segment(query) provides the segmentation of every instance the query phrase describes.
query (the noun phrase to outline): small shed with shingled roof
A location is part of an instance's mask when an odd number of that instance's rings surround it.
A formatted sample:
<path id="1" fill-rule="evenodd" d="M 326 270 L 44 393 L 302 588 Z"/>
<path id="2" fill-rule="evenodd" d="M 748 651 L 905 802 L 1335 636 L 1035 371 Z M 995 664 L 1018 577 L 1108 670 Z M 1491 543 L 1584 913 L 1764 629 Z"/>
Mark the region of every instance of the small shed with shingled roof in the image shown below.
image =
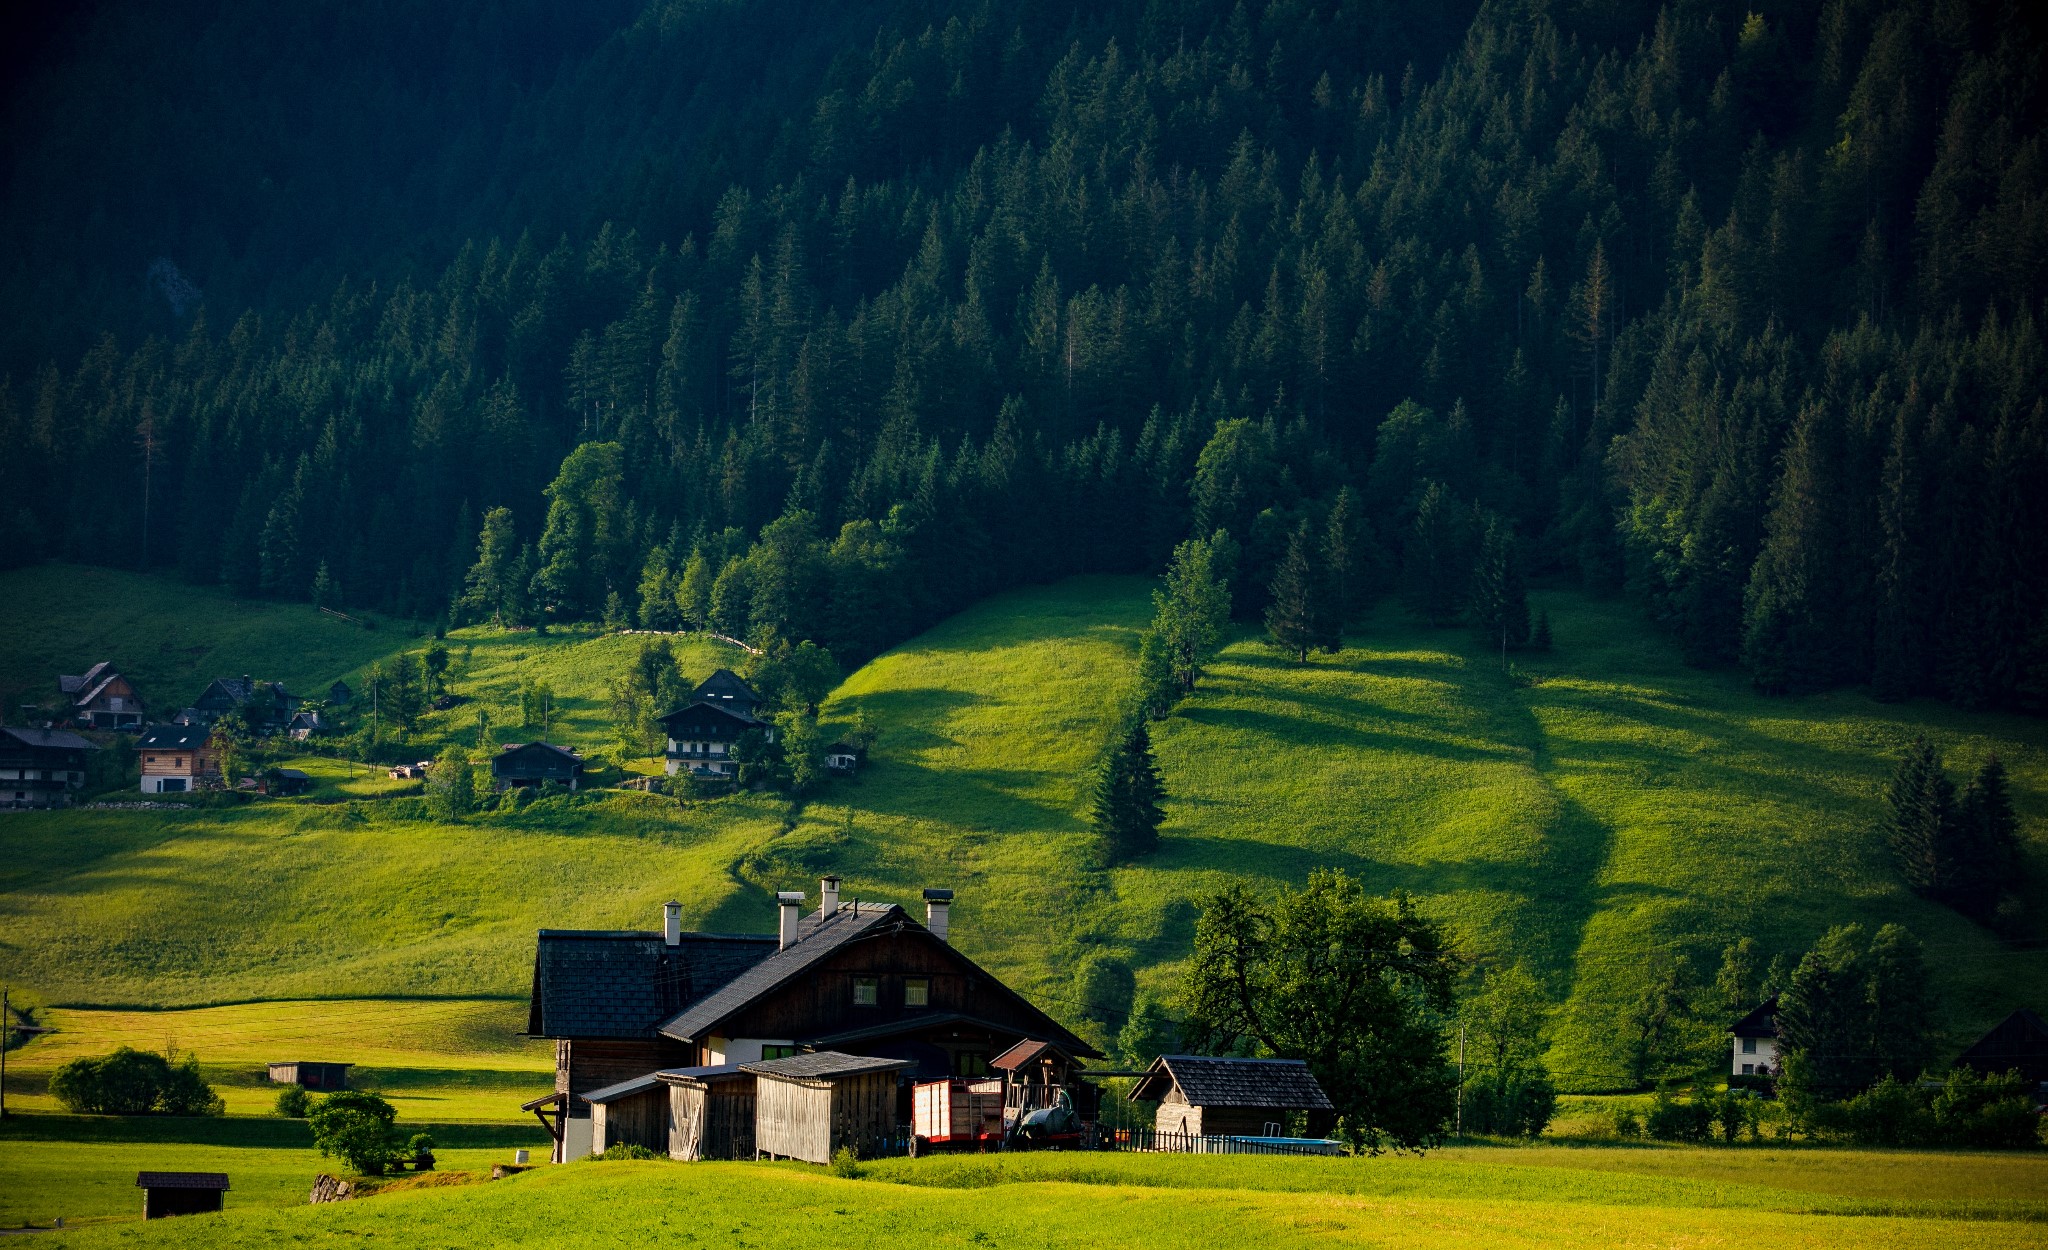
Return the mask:
<path id="1" fill-rule="evenodd" d="M 1130 1093 L 1131 1101 L 1158 1101 L 1155 1131 L 1200 1136 L 1287 1136 L 1289 1120 L 1297 1113 L 1307 1113 L 1310 1136 L 1322 1136 L 1334 1118 L 1334 1106 L 1302 1060 L 1172 1055 L 1158 1057 Z"/>
<path id="2" fill-rule="evenodd" d="M 828 1163 L 839 1148 L 849 1147 L 864 1158 L 880 1154 L 896 1135 L 899 1078 L 911 1061 L 823 1051 L 740 1065 L 741 1070 L 757 1077 L 755 1137 L 756 1156 Z"/>

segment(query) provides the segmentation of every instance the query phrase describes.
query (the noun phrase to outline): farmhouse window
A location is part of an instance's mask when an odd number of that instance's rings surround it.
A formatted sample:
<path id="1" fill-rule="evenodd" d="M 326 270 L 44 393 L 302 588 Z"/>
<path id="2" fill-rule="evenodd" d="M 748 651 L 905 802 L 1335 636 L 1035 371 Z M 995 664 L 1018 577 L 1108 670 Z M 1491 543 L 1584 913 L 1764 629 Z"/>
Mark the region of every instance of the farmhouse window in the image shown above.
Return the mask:
<path id="1" fill-rule="evenodd" d="M 1753 1075 L 1755 1070 L 1755 1065 L 1752 1063 L 1744 1063 L 1742 1066 L 1742 1074 L 1747 1075 Z"/>
<path id="2" fill-rule="evenodd" d="M 762 1057 L 764 1061 L 789 1057 L 797 1053 L 795 1045 L 769 1044 L 764 1044 L 762 1048 Z"/>
<path id="3" fill-rule="evenodd" d="M 155 756 L 147 756 L 147 762 L 152 763 L 157 762 Z"/>
<path id="4" fill-rule="evenodd" d="M 1747 1054 L 1753 1054 L 1757 1053 L 1757 1042 L 1755 1038 L 1742 1038 L 1742 1053 Z"/>
<path id="5" fill-rule="evenodd" d="M 864 977 L 854 979 L 854 1005 L 859 1006 L 876 1006 L 878 1002 L 878 982 L 876 978 Z"/>
<path id="6" fill-rule="evenodd" d="M 904 983 L 904 1007 L 925 1007 L 929 1005 L 929 980 L 925 978 L 907 978 Z"/>

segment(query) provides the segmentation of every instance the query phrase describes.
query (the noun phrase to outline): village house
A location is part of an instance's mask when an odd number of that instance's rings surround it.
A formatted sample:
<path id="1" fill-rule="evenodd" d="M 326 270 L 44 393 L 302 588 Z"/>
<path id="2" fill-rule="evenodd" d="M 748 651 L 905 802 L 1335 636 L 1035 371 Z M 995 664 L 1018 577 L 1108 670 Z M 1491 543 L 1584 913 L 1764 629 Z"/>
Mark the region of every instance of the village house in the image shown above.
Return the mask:
<path id="1" fill-rule="evenodd" d="M 553 782 L 573 791 L 578 788 L 584 769 L 584 759 L 573 750 L 537 741 L 523 744 L 506 744 L 492 761 L 493 781 L 498 790 L 533 787 Z"/>
<path id="2" fill-rule="evenodd" d="M 132 684 L 107 661 L 100 661 L 81 675 L 59 677 L 60 690 L 70 701 L 69 715 L 79 727 L 97 730 L 136 731 L 143 726 L 144 706 Z"/>
<path id="3" fill-rule="evenodd" d="M 225 715 L 238 711 L 251 732 L 260 736 L 267 736 L 279 731 L 287 724 L 301 701 L 288 693 L 280 683 L 257 681 L 245 674 L 238 678 L 218 678 L 213 681 L 181 716 L 189 716 L 193 722 L 209 726 Z"/>
<path id="4" fill-rule="evenodd" d="M 2022 1008 L 2013 1012 L 1962 1053 L 1955 1063 L 1987 1076 L 2016 1071 L 2037 1087 L 2048 1087 L 2048 1023 L 2034 1011 Z M 2036 1092 L 2048 1094 L 2048 1088 Z"/>
<path id="5" fill-rule="evenodd" d="M 323 736 L 331 731 L 333 725 L 316 709 L 305 709 L 295 713 L 287 723 L 286 732 L 292 740 L 303 741 L 316 736 Z"/>
<path id="6" fill-rule="evenodd" d="M 1288 1125 L 1297 1114 L 1306 1117 L 1310 1138 L 1320 1138 L 1334 1124 L 1334 1106 L 1302 1060 L 1171 1055 L 1159 1057 L 1130 1092 L 1131 1101 L 1156 1101 L 1155 1132 L 1191 1137 L 1238 1136 L 1270 1139 L 1288 1136 Z"/>
<path id="7" fill-rule="evenodd" d="M 1776 1017 L 1778 998 L 1774 995 L 1729 1027 L 1733 1039 L 1730 1077 L 1746 1076 L 1767 1078 L 1775 1074 L 1778 1048 Z"/>
<path id="8" fill-rule="evenodd" d="M 759 732 L 764 743 L 774 741 L 774 725 L 758 715 L 763 699 L 731 670 L 719 669 L 692 692 L 690 703 L 659 718 L 667 737 L 666 772 L 671 775 L 686 772 L 691 776 L 708 779 L 737 779 L 737 764 L 732 757 L 734 746 L 749 732 Z"/>
<path id="9" fill-rule="evenodd" d="M 73 732 L 47 728 L 0 728 L 0 808 L 46 808 L 68 806 L 74 792 L 82 788 L 86 780 L 87 753 L 99 748 Z"/>
<path id="10" fill-rule="evenodd" d="M 136 748 L 140 772 L 140 791 L 146 794 L 178 793 L 191 791 L 203 784 L 220 780 L 218 755 L 207 746 L 210 732 L 204 725 L 174 724 L 150 726 L 137 740 Z"/>
<path id="11" fill-rule="evenodd" d="M 924 924 L 895 904 L 840 899 L 838 878 L 826 877 L 816 912 L 801 917 L 802 893 L 778 894 L 779 930 L 773 935 L 683 933 L 679 903 L 666 906 L 662 932 L 541 930 L 538 939 L 527 1033 L 557 1042 L 555 1092 L 525 1105 L 548 1125 L 558 1161 L 579 1157 L 594 1146 L 590 1096 L 655 1072 L 754 1066 L 800 1054 L 842 1050 L 864 1059 L 906 1061 L 895 1082 L 898 1122 L 909 1123 L 908 1081 L 988 1074 L 991 1058 L 1030 1038 L 1048 1039 L 1068 1055 L 1099 1057 L 1099 1053 L 958 951 L 947 939 L 951 891 L 927 890 Z M 731 1149 L 729 1133 L 716 1148 Z"/>

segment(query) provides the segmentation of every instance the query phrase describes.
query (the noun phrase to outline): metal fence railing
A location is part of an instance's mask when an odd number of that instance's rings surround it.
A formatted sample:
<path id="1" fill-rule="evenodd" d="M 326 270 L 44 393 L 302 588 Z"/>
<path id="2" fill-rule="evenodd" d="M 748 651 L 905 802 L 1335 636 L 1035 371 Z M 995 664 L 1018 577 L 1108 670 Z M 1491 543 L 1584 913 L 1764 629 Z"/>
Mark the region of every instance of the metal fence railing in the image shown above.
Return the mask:
<path id="1" fill-rule="evenodd" d="M 1093 1125 L 1085 1139 L 1084 1148 L 1115 1151 L 1174 1153 L 1307 1156 L 1330 1156 L 1342 1153 L 1341 1143 L 1319 1139 L 1226 1135 L 1203 1135 L 1160 1131 L 1138 1127 L 1117 1129 Z"/>

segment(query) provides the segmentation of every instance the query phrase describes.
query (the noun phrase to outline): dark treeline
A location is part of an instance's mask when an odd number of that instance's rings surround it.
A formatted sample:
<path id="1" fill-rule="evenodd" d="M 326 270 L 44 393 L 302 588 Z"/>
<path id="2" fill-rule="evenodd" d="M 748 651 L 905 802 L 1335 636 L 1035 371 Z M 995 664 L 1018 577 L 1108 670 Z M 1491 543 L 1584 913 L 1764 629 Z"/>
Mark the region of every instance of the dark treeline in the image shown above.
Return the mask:
<path id="1" fill-rule="evenodd" d="M 820 641 L 851 662 L 995 588 L 1077 572 L 1156 569 L 1183 537 L 1229 532 L 1235 612 L 1256 621 L 1292 543 L 1343 530 L 1349 604 L 1407 582 L 1424 616 L 1494 625 L 1485 586 L 1528 571 L 1637 595 L 1697 664 L 1739 664 L 1772 691 L 1870 681 L 1880 693 L 2037 708 L 2048 702 L 2048 433 L 2040 320 L 2048 255 L 2038 20 L 2022 7 L 1907 0 L 1649 6 L 1490 3 L 1481 8 L 1153 0 L 1082 17 L 1049 5 L 830 5 L 813 24 L 724 4 L 657 4 L 608 37 L 564 35 L 502 108 L 507 133 L 421 183 L 339 190 L 332 247 L 261 211 L 232 259 L 156 274 L 152 290 L 210 300 L 174 331 L 138 340 L 135 320 L 67 362 L 19 370 L 0 392 L 0 551 L 166 568 L 252 594 L 331 599 L 409 615 L 613 620 Z M 252 282 L 276 233 L 276 269 L 300 278 L 344 254 L 352 275 L 302 310 L 271 303 L 222 321 L 220 291 L 290 289 Z M 43 87 L 59 100 L 96 64 L 89 46 Z M 733 87 L 779 41 L 778 72 Z M 393 147 L 425 150 L 398 118 Z"/>

